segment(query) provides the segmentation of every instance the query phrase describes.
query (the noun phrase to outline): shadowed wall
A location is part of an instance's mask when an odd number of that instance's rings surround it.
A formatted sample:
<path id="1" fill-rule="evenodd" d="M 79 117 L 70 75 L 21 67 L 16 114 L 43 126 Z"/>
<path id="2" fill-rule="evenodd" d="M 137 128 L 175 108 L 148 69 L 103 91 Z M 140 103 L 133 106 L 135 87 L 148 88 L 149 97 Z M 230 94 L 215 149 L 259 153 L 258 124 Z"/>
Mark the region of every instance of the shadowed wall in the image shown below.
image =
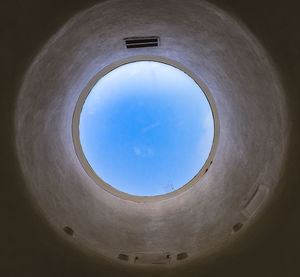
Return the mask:
<path id="1" fill-rule="evenodd" d="M 2 240 L 0 270 L 4 276 L 118 276 L 134 276 L 128 268 L 128 273 L 122 268 L 113 267 L 108 263 L 98 264 L 98 261 L 86 258 L 76 250 L 71 248 L 50 231 L 47 225 L 35 212 L 26 196 L 24 182 L 14 153 L 13 121 L 15 100 L 23 74 L 36 54 L 51 35 L 76 12 L 88 7 L 93 2 L 73 1 L 61 3 L 57 1 L 47 2 L 27 1 L 19 4 L 7 1 L 1 4 L 1 13 L 2 53 L 3 57 L 1 72 L 3 127 L 1 139 L 3 148 L 2 162 L 3 176 L 1 191 Z M 272 206 L 260 220 L 260 227 L 250 232 L 247 247 L 240 248 L 238 242 L 228 251 L 226 256 L 219 257 L 215 260 L 208 261 L 205 267 L 198 268 L 197 265 L 183 267 L 174 271 L 161 272 L 166 276 L 199 276 L 200 272 L 208 276 L 239 276 L 296 276 L 300 274 L 297 265 L 297 252 L 299 248 L 299 219 L 299 205 L 297 200 L 299 193 L 297 186 L 297 156 L 299 149 L 296 143 L 299 137 L 297 122 L 299 116 L 297 107 L 299 86 L 298 76 L 299 72 L 299 38 L 298 33 L 299 21 L 297 14 L 300 5 L 293 0 L 278 4 L 267 1 L 257 1 L 238 3 L 234 1 L 214 1 L 221 7 L 239 17 L 261 41 L 279 68 L 286 88 L 289 110 L 293 122 L 289 154 L 283 177 L 285 185 L 277 206 Z"/>

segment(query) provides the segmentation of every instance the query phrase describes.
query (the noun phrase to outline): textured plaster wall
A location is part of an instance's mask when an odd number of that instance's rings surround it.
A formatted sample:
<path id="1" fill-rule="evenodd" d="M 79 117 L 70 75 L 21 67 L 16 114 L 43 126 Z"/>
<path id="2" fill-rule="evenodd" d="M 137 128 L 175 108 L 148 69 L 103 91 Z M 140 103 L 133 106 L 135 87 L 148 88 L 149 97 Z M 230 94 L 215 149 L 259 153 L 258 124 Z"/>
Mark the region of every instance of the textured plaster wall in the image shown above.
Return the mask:
<path id="1" fill-rule="evenodd" d="M 253 59 L 249 59 L 250 67 L 245 69 L 255 81 L 259 80 L 259 84 L 265 89 L 261 92 L 254 81 L 249 88 L 245 85 L 247 81 L 234 66 L 229 67 L 227 62 L 232 63 L 232 59 L 227 59 L 216 50 L 214 54 L 205 55 L 214 59 L 214 63 L 208 65 L 206 70 L 199 70 L 201 63 L 193 59 L 192 52 L 190 58 L 186 59 L 179 55 L 183 64 L 189 68 L 196 71 L 209 88 L 214 96 L 220 114 L 221 126 L 227 126 L 221 129 L 220 144 L 213 165 L 207 174 L 203 184 L 194 187 L 189 197 L 189 190 L 175 202 L 171 199 L 163 203 L 147 204 L 141 209 L 135 209 L 135 203 L 125 203 L 111 204 L 111 195 L 104 193 L 97 195 L 94 184 L 84 181 L 85 186 L 79 186 L 85 178 L 83 170 L 79 178 L 73 178 L 74 168 L 81 170 L 71 147 L 71 140 L 67 129 L 71 120 L 71 107 L 69 110 L 72 89 L 66 85 L 70 79 L 66 79 L 67 74 L 64 69 L 71 70 L 81 76 L 80 71 L 87 66 L 78 62 L 77 66 L 70 66 L 72 59 L 72 53 L 83 53 L 73 44 L 69 44 L 68 51 L 72 47 L 76 49 L 69 52 L 70 56 L 65 58 L 63 65 L 70 64 L 65 68 L 53 66 L 53 60 L 41 59 L 42 65 L 39 69 L 32 67 L 28 77 L 32 72 L 36 78 L 33 82 L 29 82 L 26 88 L 26 78 L 21 96 L 18 98 L 21 103 L 18 109 L 17 117 L 19 137 L 17 135 L 18 147 L 18 154 L 22 164 L 22 170 L 26 177 L 26 186 L 23 182 L 25 192 L 29 190 L 37 204 L 53 227 L 59 232 L 67 223 L 75 229 L 76 239 L 71 239 L 71 243 L 79 245 L 83 248 L 88 247 L 95 252 L 105 249 L 120 248 L 119 242 L 123 243 L 122 247 L 132 247 L 135 252 L 138 247 L 143 251 L 147 250 L 156 251 L 173 247 L 175 252 L 183 249 L 190 250 L 192 245 L 198 245 L 197 253 L 207 253 L 200 246 L 199 234 L 207 235 L 208 240 L 201 244 L 210 246 L 212 242 L 218 241 L 214 239 L 209 240 L 211 234 L 210 230 L 215 230 L 219 239 L 233 240 L 231 234 L 231 228 L 240 215 L 239 205 L 242 201 L 242 197 L 251 189 L 248 183 L 254 183 L 253 180 L 257 180 L 259 172 L 261 182 L 270 183 L 271 193 L 279 180 L 280 174 L 279 170 L 284 169 L 281 163 L 285 161 L 284 154 L 286 133 L 282 131 L 286 123 L 286 115 L 284 111 L 284 99 L 279 80 L 266 69 L 271 68 L 267 61 L 259 59 L 260 55 L 264 55 L 260 48 L 252 40 L 244 30 L 233 25 L 234 31 L 239 34 L 237 41 L 250 39 L 250 47 L 237 47 L 234 52 L 231 47 L 238 44 L 234 37 L 234 44 L 231 37 L 225 39 L 232 42 L 227 45 L 235 56 L 245 58 L 245 52 L 252 55 Z M 73 266 L 81 269 L 81 272 L 97 272 L 96 265 L 89 267 L 84 257 L 82 257 L 83 265 L 79 267 L 71 262 L 82 259 L 68 252 L 69 243 L 64 247 L 63 242 L 57 242 L 54 247 L 47 244 L 47 239 L 57 240 L 56 235 L 49 235 L 47 227 L 37 227 L 45 232 L 40 232 L 37 238 L 42 244 L 34 246 L 33 238 L 31 244 L 27 244 L 27 251 L 22 252 L 32 255 L 44 248 L 48 249 L 45 256 L 60 252 L 70 254 L 66 257 L 56 258 L 57 264 L 64 263 L 52 270 L 58 274 L 69 276 Z M 197 209 L 190 209 L 192 203 L 200 205 L 196 196 L 203 197 L 203 192 L 214 200 L 222 200 L 209 203 L 214 209 L 208 209 L 208 213 L 198 213 Z M 33 271 L 36 276 L 43 273 L 47 263 L 39 260 L 35 267 L 30 265 L 29 259 L 25 257 L 19 261 L 28 266 L 22 267 L 26 275 Z M 124 228 L 140 235 L 140 241 L 137 235 L 131 240 L 123 240 L 111 233 L 111 229 L 123 236 L 119 229 Z M 102 274 L 114 274 L 118 276 L 118 268 L 111 269 L 108 263 L 103 264 L 97 257 L 95 263 L 103 265 Z M 176 274 L 196 274 L 197 270 L 196 264 L 176 270 Z M 22 276 L 20 272 L 5 260 L 2 268 L 14 276 Z M 12 166 L 7 174 L 14 175 L 15 184 L 22 184 L 22 175 L 17 175 L 17 169 Z M 5 257 L 9 257 L 11 261 L 18 258 L 13 248 L 6 247 L 7 251 Z M 225 91 L 226 95 L 235 96 L 232 101 L 241 105 L 234 105 L 227 102 L 220 91 Z M 80 84 L 82 88 L 89 78 L 87 75 L 85 81 L 77 80 L 76 94 L 80 93 Z M 154 232 L 149 227 L 153 226 L 160 230 L 166 230 L 165 236 L 163 232 L 153 239 Z M 26 93 L 32 97 L 40 99 L 41 90 L 43 92 L 42 101 L 29 101 L 28 97 L 23 97 Z M 90 66 L 93 70 L 89 71 L 93 76 L 101 67 L 101 61 L 98 65 Z M 11 229 L 12 224 L 7 224 L 12 231 L 14 237 L 22 234 L 19 228 Z M 129 224 L 125 226 L 131 219 L 132 223 L 141 222 L 143 226 L 138 226 L 139 232 Z M 242 119 L 249 123 L 251 132 L 247 133 L 244 126 L 240 123 Z M 11 217 L 22 212 L 7 208 L 7 214 Z M 11 207 L 22 207 L 22 198 L 16 196 L 15 200 L 20 199 Z M 141 239 L 146 235 L 155 245 L 149 245 Z M 198 221 L 190 219 L 193 217 L 176 216 L 176 214 L 199 216 Z M 225 180 L 231 180 L 236 184 L 230 184 L 229 189 L 225 189 Z M 153 216 L 144 221 L 145 215 L 149 214 L 149 210 L 155 210 Z M 181 235 L 182 241 L 178 241 L 178 229 L 185 233 Z M 218 80 L 227 84 L 221 88 L 217 86 Z M 233 72 L 228 77 L 224 82 L 224 72 Z M 92 231 L 101 227 L 107 226 L 96 234 Z M 63 50 L 57 47 L 52 50 L 56 54 Z M 174 220 L 167 224 L 165 218 L 172 218 L 172 212 Z M 240 151 L 229 151 L 234 148 L 236 142 Z M 242 67 L 243 63 L 237 59 L 237 68 Z M 30 223 L 34 225 L 35 220 L 29 219 L 24 225 Z M 55 82 L 48 82 L 47 76 L 54 78 Z M 208 186 L 209 182 L 215 184 L 215 190 Z M 249 113 L 245 113 L 250 104 L 253 108 Z M 122 57 L 121 52 L 116 51 L 115 57 Z M 217 64 L 219 70 L 208 70 Z M 120 220 L 112 221 L 119 216 L 122 211 L 124 217 L 120 216 Z M 175 271 L 168 271 L 164 274 L 175 274 Z M 249 258 L 248 268 L 252 263 L 253 259 Z M 254 156 L 259 159 L 257 163 L 253 162 Z M 235 165 L 234 170 L 223 171 L 230 166 L 231 170 Z M 240 96 L 241 87 L 246 91 Z M 164 212 L 158 212 L 162 204 Z M 95 246 L 95 242 L 101 245 L 100 249 Z M 229 27 L 225 24 L 221 25 L 218 25 L 223 28 Z M 168 48 L 164 55 L 171 54 Z M 57 92 L 57 97 L 53 93 L 50 98 L 50 92 Z M 266 104 L 267 108 L 260 107 L 262 103 Z M 110 223 L 113 228 L 108 228 L 106 223 Z M 96 207 L 101 204 L 104 211 Z M 87 205 L 86 210 L 78 208 Z M 98 199 L 93 202 L 91 195 Z M 225 162 L 233 160 L 233 165 Z M 103 240 L 99 239 L 99 235 L 103 234 Z M 176 49 L 178 53 L 187 52 Z M 234 126 L 228 124 L 232 122 L 234 117 Z M 75 79 L 76 75 L 71 74 L 71 78 Z M 91 212 L 87 218 L 87 211 L 96 211 Z M 69 92 L 70 98 L 64 98 Z M 209 219 L 213 219 L 212 225 L 210 225 Z M 37 87 L 40 94 L 35 94 Z M 184 225 L 184 220 L 191 224 Z M 60 244 L 60 251 L 55 249 Z M 44 112 L 48 113 L 47 117 L 43 116 Z M 224 178 L 220 182 L 220 174 Z M 206 231 L 203 226 L 210 227 Z M 61 120 L 66 117 L 68 122 Z M 245 34 L 242 40 L 240 34 Z M 48 120 L 50 113 L 52 121 Z M 256 127 L 261 128 L 261 132 L 258 131 Z M 261 146 L 265 151 L 259 151 Z M 227 268 L 228 273 L 233 269 Z M 61 135 L 57 141 L 57 134 Z M 53 141 L 57 142 L 53 148 Z M 248 158 L 242 160 L 243 155 Z M 271 168 L 275 169 L 271 175 Z M 245 267 L 248 263 L 244 259 Z M 90 199 L 85 202 L 81 199 Z M 23 227 L 27 230 L 32 227 Z M 250 235 L 254 232 L 249 229 Z M 126 4 L 125 11 L 129 8 Z M 183 12 L 178 7 L 177 11 Z M 218 216 L 223 219 L 218 221 Z M 261 71 L 255 71 L 259 67 Z M 254 132 L 257 136 L 251 136 Z M 281 181 L 280 184 L 288 184 Z M 90 228 L 94 224 L 95 229 Z M 203 55 L 202 59 L 208 58 Z M 74 199 L 79 200 L 76 204 Z M 16 220 L 21 217 L 15 216 Z M 239 138 L 241 133 L 243 139 Z M 236 140 L 229 138 L 233 136 Z M 171 33 L 172 30 L 165 30 Z M 169 228 L 175 225 L 176 228 Z M 63 111 L 61 107 L 66 107 Z M 242 183 L 239 187 L 237 183 Z M 15 191 L 20 194 L 20 190 Z M 245 237 L 249 238 L 245 232 Z M 170 10 L 169 5 L 166 9 Z M 111 62 L 107 59 L 106 63 Z M 194 234 L 197 229 L 197 235 Z M 52 261 L 56 260 L 51 257 Z M 198 226 L 202 225 L 202 229 Z"/>
<path id="2" fill-rule="evenodd" d="M 16 135 L 17 151 L 30 193 L 46 219 L 61 233 L 64 226 L 70 226 L 75 230 L 74 243 L 102 255 L 115 258 L 121 253 L 158 253 L 170 253 L 172 265 L 177 253 L 185 252 L 194 259 L 210 254 L 232 239 L 231 229 L 236 223 L 246 221 L 242 213 L 244 206 L 250 199 L 252 193 L 260 186 L 265 188 L 261 197 L 270 199 L 280 177 L 281 167 L 285 160 L 285 151 L 287 143 L 287 117 L 284 94 L 279 81 L 264 52 L 249 32 L 221 11 L 208 4 L 197 1 L 129 1 L 108 1 L 84 12 L 70 20 L 46 45 L 28 70 L 21 88 L 16 113 Z M 76 101 L 89 80 L 107 65 L 135 55 L 157 56 L 174 60 L 190 70 L 208 87 L 215 102 L 220 122 L 220 135 L 213 163 L 208 172 L 192 187 L 178 196 L 149 203 L 136 203 L 118 198 L 98 187 L 82 168 L 74 150 L 71 127 Z M 126 50 L 122 41 L 124 37 L 144 35 L 160 35 L 161 43 L 159 48 Z"/>

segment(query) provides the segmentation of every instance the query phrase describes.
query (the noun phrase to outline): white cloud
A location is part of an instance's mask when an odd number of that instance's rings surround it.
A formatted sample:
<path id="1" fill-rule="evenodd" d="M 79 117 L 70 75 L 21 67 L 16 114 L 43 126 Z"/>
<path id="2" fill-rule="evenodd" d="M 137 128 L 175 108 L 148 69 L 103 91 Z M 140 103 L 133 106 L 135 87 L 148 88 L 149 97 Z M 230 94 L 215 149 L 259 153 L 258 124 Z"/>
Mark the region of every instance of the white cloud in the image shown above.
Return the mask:
<path id="1" fill-rule="evenodd" d="M 148 147 L 139 147 L 135 146 L 133 150 L 136 155 L 138 156 L 145 157 L 149 157 L 154 155 L 154 152 L 152 148 Z"/>
<path id="2" fill-rule="evenodd" d="M 154 154 L 153 150 L 151 149 L 153 148 L 149 148 L 148 147 L 147 152 L 149 156 L 153 156 Z"/>
<path id="3" fill-rule="evenodd" d="M 149 131 L 149 130 L 158 126 L 162 123 L 159 122 L 156 122 L 146 127 L 142 128 L 142 131 L 143 133 Z"/>
<path id="4" fill-rule="evenodd" d="M 141 151 L 140 148 L 136 147 L 134 147 L 134 151 L 137 156 L 140 156 L 141 155 Z"/>

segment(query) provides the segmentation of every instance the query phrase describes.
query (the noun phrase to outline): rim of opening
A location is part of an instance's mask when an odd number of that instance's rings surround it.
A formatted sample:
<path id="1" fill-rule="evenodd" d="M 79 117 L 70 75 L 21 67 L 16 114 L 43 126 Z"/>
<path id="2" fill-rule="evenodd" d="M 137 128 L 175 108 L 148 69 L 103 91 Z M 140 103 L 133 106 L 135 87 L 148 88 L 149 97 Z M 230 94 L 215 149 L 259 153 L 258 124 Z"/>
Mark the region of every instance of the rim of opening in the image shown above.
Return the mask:
<path id="1" fill-rule="evenodd" d="M 78 99 L 74 110 L 72 124 L 72 135 L 75 152 L 83 168 L 90 178 L 101 188 L 119 198 L 136 202 L 147 202 L 167 199 L 175 196 L 187 190 L 200 181 L 201 177 L 205 174 L 212 163 L 216 151 L 219 138 L 220 130 L 219 120 L 215 103 L 213 98 L 208 88 L 194 73 L 175 61 L 161 57 L 153 56 L 133 56 L 128 58 L 117 61 L 105 67 L 93 77 L 91 79 L 81 93 Z M 98 81 L 107 74 L 120 66 L 139 61 L 151 61 L 163 63 L 174 67 L 182 71 L 194 80 L 203 92 L 210 106 L 212 112 L 214 125 L 214 133 L 212 146 L 210 152 L 206 161 L 202 167 L 194 177 L 188 182 L 178 189 L 174 191 L 165 194 L 153 196 L 138 196 L 126 193 L 118 190 L 109 184 L 102 180 L 100 176 L 96 174 L 87 160 L 81 146 L 79 135 L 79 125 L 81 112 L 86 99 L 89 94 Z"/>

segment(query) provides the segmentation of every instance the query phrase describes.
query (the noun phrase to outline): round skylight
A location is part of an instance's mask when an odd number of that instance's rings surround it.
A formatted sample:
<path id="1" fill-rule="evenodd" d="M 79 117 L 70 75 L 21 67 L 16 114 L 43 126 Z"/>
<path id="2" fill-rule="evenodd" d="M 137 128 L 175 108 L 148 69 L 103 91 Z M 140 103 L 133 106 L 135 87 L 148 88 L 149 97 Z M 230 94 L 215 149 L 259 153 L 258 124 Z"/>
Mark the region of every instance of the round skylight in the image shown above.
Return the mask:
<path id="1" fill-rule="evenodd" d="M 188 75 L 179 69 L 161 62 L 147 61 L 138 61 L 122 65 L 111 71 L 98 80 L 86 98 L 81 111 L 79 122 L 79 138 L 82 150 L 89 165 L 98 177 L 113 188 L 125 193 L 138 196 L 156 196 L 172 192 L 180 188 L 193 179 L 204 165 L 211 151 L 214 135 L 214 125 L 213 114 L 209 102 L 199 85 Z"/>

